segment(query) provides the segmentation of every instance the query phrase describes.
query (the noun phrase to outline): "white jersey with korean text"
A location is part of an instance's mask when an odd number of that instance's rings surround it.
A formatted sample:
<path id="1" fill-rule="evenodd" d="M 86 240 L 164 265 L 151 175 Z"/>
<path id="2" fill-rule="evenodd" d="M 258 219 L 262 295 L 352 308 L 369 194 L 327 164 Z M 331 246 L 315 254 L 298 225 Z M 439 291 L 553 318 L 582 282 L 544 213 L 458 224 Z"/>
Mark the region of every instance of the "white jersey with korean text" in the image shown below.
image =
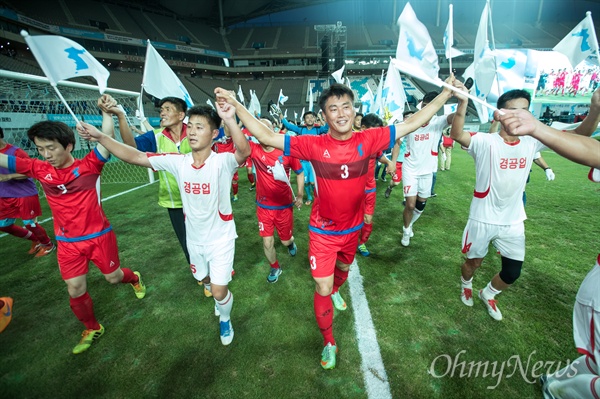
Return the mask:
<path id="1" fill-rule="evenodd" d="M 442 133 L 443 129 L 448 126 L 446 114 L 441 116 L 435 116 L 430 120 L 428 124 L 419 128 L 413 132 L 405 136 L 406 150 L 404 157 L 403 168 L 403 173 L 407 173 L 412 176 L 432 173 L 436 168 L 437 164 L 438 146 Z"/>
<path id="2" fill-rule="evenodd" d="M 470 145 L 467 151 L 475 160 L 476 179 L 473 199 L 471 203 L 469 218 L 485 223 L 497 225 L 507 225 L 519 223 L 526 219 L 522 196 L 534 157 L 535 153 L 545 147 L 540 141 L 528 136 L 520 137 L 515 143 L 507 143 L 499 134 L 477 133 L 472 136 Z"/>
<path id="3" fill-rule="evenodd" d="M 217 154 L 212 152 L 203 165 L 198 168 L 193 166 L 192 154 L 158 154 L 148 153 L 148 158 L 154 170 L 166 170 L 175 176 L 180 190 L 185 218 L 187 244 L 206 245 L 211 245 L 237 238 L 236 228 L 233 218 L 230 194 L 231 181 L 239 165 L 236 161 L 233 153 L 225 153 Z"/>

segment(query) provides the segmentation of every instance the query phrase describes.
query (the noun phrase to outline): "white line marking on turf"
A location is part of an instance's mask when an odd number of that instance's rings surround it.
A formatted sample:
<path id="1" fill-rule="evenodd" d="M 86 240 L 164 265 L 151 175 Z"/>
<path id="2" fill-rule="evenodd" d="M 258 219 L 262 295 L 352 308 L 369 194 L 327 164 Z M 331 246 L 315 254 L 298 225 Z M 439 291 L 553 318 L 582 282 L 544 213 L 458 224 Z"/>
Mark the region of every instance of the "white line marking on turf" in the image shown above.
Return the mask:
<path id="1" fill-rule="evenodd" d="M 368 303 L 363 286 L 363 278 L 360 273 L 356 258 L 350 266 L 348 280 L 350 293 L 355 322 L 355 328 L 358 344 L 359 352 L 361 356 L 361 366 L 368 398 L 387 399 L 392 397 L 388 380 L 377 340 L 376 333 Z"/>
<path id="2" fill-rule="evenodd" d="M 131 192 L 136 190 L 147 186 L 154 183 L 146 183 L 146 184 L 139 186 L 133 188 L 125 191 L 105 198 L 100 201 L 103 202 L 120 196 Z M 53 219 L 53 217 L 50 217 L 38 222 L 40 224 L 42 224 Z M 9 235 L 10 234 L 5 233 L 1 233 L 3 234 L 0 234 L 0 238 L 2 238 Z"/>

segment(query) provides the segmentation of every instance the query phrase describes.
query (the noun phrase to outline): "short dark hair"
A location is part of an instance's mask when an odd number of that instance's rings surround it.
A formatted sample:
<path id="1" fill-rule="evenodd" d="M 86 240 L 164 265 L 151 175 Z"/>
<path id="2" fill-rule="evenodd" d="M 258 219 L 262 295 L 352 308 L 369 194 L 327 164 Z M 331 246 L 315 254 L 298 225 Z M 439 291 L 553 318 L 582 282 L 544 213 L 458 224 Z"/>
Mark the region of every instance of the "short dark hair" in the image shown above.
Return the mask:
<path id="1" fill-rule="evenodd" d="M 364 114 L 359 112 L 358 111 L 355 115 L 356 118 L 358 116 L 363 117 L 364 115 Z"/>
<path id="2" fill-rule="evenodd" d="M 323 91 L 319 99 L 319 106 L 322 111 L 325 112 L 325 105 L 328 99 L 332 97 L 342 98 L 345 94 L 350 97 L 352 103 L 354 103 L 354 94 L 352 90 L 348 86 L 337 83 L 333 83 L 328 88 Z"/>
<path id="3" fill-rule="evenodd" d="M 175 105 L 175 107 L 179 112 L 183 112 L 186 113 L 188 108 L 187 109 L 187 104 L 183 99 L 176 97 L 166 97 L 161 99 L 159 103 L 159 107 L 162 107 L 165 102 L 169 102 Z"/>
<path id="4" fill-rule="evenodd" d="M 431 91 L 431 92 L 426 93 L 422 100 L 423 104 L 428 104 L 432 101 L 437 97 L 439 93 L 435 91 Z"/>
<path id="5" fill-rule="evenodd" d="M 194 116 L 203 116 L 208 120 L 211 125 L 211 130 L 218 129 L 221 125 L 221 119 L 216 110 L 208 105 L 195 105 L 190 108 L 187 112 L 188 119 Z"/>
<path id="6" fill-rule="evenodd" d="M 308 111 L 304 113 L 302 117 L 303 121 L 304 119 L 307 115 L 312 115 L 316 117 L 316 114 L 312 111 Z"/>
<path id="7" fill-rule="evenodd" d="M 366 128 L 381 127 L 383 127 L 383 121 L 379 116 L 374 113 L 370 113 L 362 117 L 361 124 L 361 126 L 363 126 Z"/>
<path id="8" fill-rule="evenodd" d="M 43 139 L 52 141 L 57 140 L 65 149 L 70 143 L 74 147 L 76 143 L 73 130 L 65 123 L 56 121 L 42 121 L 33 125 L 28 129 L 27 134 L 28 137 L 33 143 L 35 138 Z"/>
<path id="9" fill-rule="evenodd" d="M 0 126 L 0 138 L 3 139 L 4 137 L 4 133 L 2 128 Z"/>
<path id="10" fill-rule="evenodd" d="M 507 102 L 513 100 L 522 98 L 527 100 L 529 106 L 531 103 L 531 97 L 530 93 L 524 90 L 520 89 L 515 89 L 506 92 L 499 97 L 497 103 L 497 108 L 502 109 L 500 108 L 505 108 Z"/>

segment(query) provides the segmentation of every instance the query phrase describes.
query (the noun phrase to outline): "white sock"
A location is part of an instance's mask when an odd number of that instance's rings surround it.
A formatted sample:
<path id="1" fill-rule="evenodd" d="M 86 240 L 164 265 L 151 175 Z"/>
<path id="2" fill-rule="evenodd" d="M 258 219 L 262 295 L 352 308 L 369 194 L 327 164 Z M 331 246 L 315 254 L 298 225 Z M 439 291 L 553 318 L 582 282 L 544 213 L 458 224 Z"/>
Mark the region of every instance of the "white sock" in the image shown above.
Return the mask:
<path id="1" fill-rule="evenodd" d="M 472 284 L 473 278 L 472 278 L 469 280 L 465 280 L 464 277 L 463 278 L 461 274 L 461 288 L 467 288 L 472 289 Z"/>
<path id="2" fill-rule="evenodd" d="M 503 291 L 497 290 L 496 289 L 492 287 L 491 280 L 486 286 L 483 291 L 483 296 L 487 299 L 494 299 L 496 295 L 497 295 Z"/>
<path id="3" fill-rule="evenodd" d="M 565 399 L 596 399 L 600 393 L 600 376 L 592 374 L 582 374 L 566 380 L 552 382 L 548 385 L 548 389 L 552 395 L 558 398 Z"/>
<path id="4" fill-rule="evenodd" d="M 423 211 L 419 211 L 419 210 L 415 208 L 413 211 L 413 213 L 411 221 L 410 226 L 416 222 L 421 215 Z"/>
<path id="5" fill-rule="evenodd" d="M 229 321 L 233 303 L 233 294 L 232 294 L 230 290 L 222 301 L 214 300 L 220 313 L 220 321 Z"/>

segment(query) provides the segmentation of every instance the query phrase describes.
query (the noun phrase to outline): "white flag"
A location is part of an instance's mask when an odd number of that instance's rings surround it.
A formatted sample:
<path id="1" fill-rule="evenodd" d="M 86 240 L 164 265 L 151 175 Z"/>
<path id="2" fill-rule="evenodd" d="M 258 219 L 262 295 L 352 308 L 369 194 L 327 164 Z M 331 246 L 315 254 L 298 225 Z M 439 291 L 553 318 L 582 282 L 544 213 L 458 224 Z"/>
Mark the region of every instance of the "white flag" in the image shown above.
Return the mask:
<path id="1" fill-rule="evenodd" d="M 492 96 L 488 95 L 490 102 L 495 102 L 500 95 L 507 91 L 515 89 L 523 89 L 525 84 L 526 67 L 528 60 L 528 50 L 516 49 L 503 49 L 495 51 L 497 70 L 497 84 L 492 85 L 492 92 L 499 86 L 499 93 L 496 92 L 496 99 L 492 98 Z"/>
<path id="2" fill-rule="evenodd" d="M 248 108 L 248 110 L 251 114 L 255 116 L 260 117 L 261 113 L 261 105 L 259 100 L 257 96 L 256 95 L 255 91 L 250 90 L 251 97 L 250 104 Z"/>
<path id="3" fill-rule="evenodd" d="M 349 88 L 353 88 L 351 86 L 351 83 L 348 77 L 345 78 L 346 84 Z"/>
<path id="4" fill-rule="evenodd" d="M 402 120 L 403 116 L 404 106 L 406 102 L 406 96 L 401 78 L 398 71 L 391 62 L 390 62 L 382 93 L 383 104 L 386 110 L 386 114 L 391 114 L 390 120 Z"/>
<path id="5" fill-rule="evenodd" d="M 288 114 L 287 109 L 285 109 L 284 116 L 285 119 L 287 119 Z"/>
<path id="6" fill-rule="evenodd" d="M 297 123 L 298 119 L 298 115 L 296 111 L 294 111 L 294 121 L 296 121 Z"/>
<path id="7" fill-rule="evenodd" d="M 314 96 L 313 93 L 312 85 L 310 83 L 309 86 L 309 111 L 313 111 Z"/>
<path id="8" fill-rule="evenodd" d="M 381 116 L 383 115 L 384 111 L 382 99 L 382 95 L 384 80 L 384 72 L 382 69 L 382 72 L 380 80 L 374 97 L 373 104 L 371 108 L 371 112 Z"/>
<path id="9" fill-rule="evenodd" d="M 483 9 L 475 42 L 474 53 L 474 81 L 475 95 L 480 99 L 485 100 L 490 91 L 496 77 L 496 63 L 494 58 L 494 54 L 489 47 L 488 34 L 489 8 L 489 2 L 488 1 Z M 482 123 L 486 123 L 489 120 L 481 120 Z"/>
<path id="10" fill-rule="evenodd" d="M 239 99 L 242 104 L 246 104 L 245 103 L 244 95 L 240 84 L 239 87 L 237 94 Z"/>
<path id="11" fill-rule="evenodd" d="M 342 76 L 343 73 L 345 68 L 345 65 L 343 65 L 340 69 L 332 73 L 331 75 L 335 80 L 337 83 L 342 84 L 344 83 Z"/>
<path id="12" fill-rule="evenodd" d="M 365 115 L 371 112 L 371 109 L 373 105 L 374 97 L 373 93 L 369 86 L 367 86 L 367 90 L 364 95 L 360 98 L 360 100 L 362 104 L 362 108 L 361 112 Z"/>
<path id="13" fill-rule="evenodd" d="M 273 176 L 275 180 L 281 181 L 286 183 L 291 190 L 292 191 L 292 195 L 295 199 L 295 195 L 288 176 L 283 166 L 278 159 L 277 161 L 276 159 L 274 167 L 272 169 Z"/>
<path id="14" fill-rule="evenodd" d="M 589 55 L 596 54 L 598 58 L 598 41 L 596 35 L 595 29 L 590 12 L 588 11 L 585 18 L 552 49 L 564 54 L 567 56 L 573 68 L 586 59 Z M 600 59 L 597 60 L 600 66 Z"/>
<path id="15" fill-rule="evenodd" d="M 208 99 L 207 98 L 206 103 L 214 109 L 215 109 L 215 107 L 213 103 L 212 103 L 210 99 Z"/>
<path id="16" fill-rule="evenodd" d="M 416 77 L 423 76 L 429 77 L 428 81 L 438 79 L 439 68 L 437 55 L 429 34 L 426 28 L 417 18 L 411 6 L 408 2 L 398 20 L 400 31 L 396 55 L 397 67 L 402 71 Z M 404 69 L 408 68 L 412 73 Z M 416 73 L 419 69 L 422 73 Z M 405 63 L 407 65 L 402 67 Z"/>
<path id="17" fill-rule="evenodd" d="M 188 106 L 192 106 L 193 102 L 187 90 L 180 80 L 161 56 L 155 49 L 148 39 L 146 57 L 143 74 L 142 86 L 144 91 L 159 99 L 167 97 L 175 97 L 184 100 Z"/>
<path id="18" fill-rule="evenodd" d="M 282 91 L 282 89 L 280 89 L 280 91 L 277 103 L 283 105 L 284 105 L 286 101 L 287 101 L 289 97 L 284 95 Z"/>
<path id="19" fill-rule="evenodd" d="M 305 113 L 305 107 L 303 107 L 300 117 L 303 118 Z"/>
<path id="20" fill-rule="evenodd" d="M 59 81 L 69 79 L 74 77 L 89 76 L 93 77 L 97 82 L 100 93 L 103 93 L 107 87 L 107 81 L 110 74 L 108 70 L 98 61 L 84 48 L 79 44 L 62 36 L 50 35 L 30 36 L 24 29 L 21 33 L 41 68 L 52 85 L 56 86 Z"/>
<path id="21" fill-rule="evenodd" d="M 447 26 L 443 37 L 443 41 L 445 49 L 445 58 L 450 59 L 464 54 L 463 52 L 453 47 L 454 42 L 453 31 L 453 6 L 451 3 L 449 6 L 449 18 Z"/>

